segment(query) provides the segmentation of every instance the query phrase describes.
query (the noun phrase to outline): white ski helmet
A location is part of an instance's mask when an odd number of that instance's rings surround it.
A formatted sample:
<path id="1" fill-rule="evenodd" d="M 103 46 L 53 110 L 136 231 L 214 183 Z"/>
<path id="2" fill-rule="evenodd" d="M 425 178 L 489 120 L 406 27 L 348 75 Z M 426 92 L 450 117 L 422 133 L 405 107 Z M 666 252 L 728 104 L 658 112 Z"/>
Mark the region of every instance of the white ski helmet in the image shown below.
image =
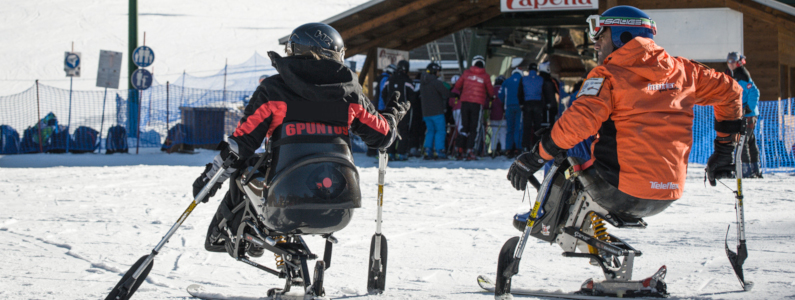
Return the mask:
<path id="1" fill-rule="evenodd" d="M 548 60 L 547 62 L 541 63 L 538 68 L 539 73 L 540 72 L 543 72 L 549 74 L 551 74 L 550 66 L 550 62 Z"/>
<path id="2" fill-rule="evenodd" d="M 484 57 L 480 55 L 477 55 L 472 58 L 472 65 L 475 66 L 477 66 L 478 62 L 482 63 L 480 67 L 483 68 L 485 67 L 485 61 Z"/>

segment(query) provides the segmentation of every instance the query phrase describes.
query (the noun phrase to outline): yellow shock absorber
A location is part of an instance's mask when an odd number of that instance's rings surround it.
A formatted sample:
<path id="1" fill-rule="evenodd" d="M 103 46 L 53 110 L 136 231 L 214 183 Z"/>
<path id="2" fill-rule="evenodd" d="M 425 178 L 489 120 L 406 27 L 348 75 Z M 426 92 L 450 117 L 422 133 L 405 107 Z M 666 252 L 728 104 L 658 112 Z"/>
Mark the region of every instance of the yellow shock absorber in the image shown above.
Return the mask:
<path id="1" fill-rule="evenodd" d="M 274 253 L 276 263 L 276 267 L 278 268 L 282 268 L 283 267 L 285 263 L 283 257 L 279 254 Z M 284 236 L 277 236 L 276 239 L 277 244 L 284 243 L 286 243 L 286 240 Z"/>
<path id="2" fill-rule="evenodd" d="M 594 231 L 594 237 L 601 241 L 609 243 L 610 241 L 609 235 L 605 226 L 604 221 L 605 220 L 600 217 L 595 212 L 591 212 L 589 216 L 590 217 L 591 225 Z M 589 245 L 589 252 L 593 254 L 598 254 L 598 250 Z"/>

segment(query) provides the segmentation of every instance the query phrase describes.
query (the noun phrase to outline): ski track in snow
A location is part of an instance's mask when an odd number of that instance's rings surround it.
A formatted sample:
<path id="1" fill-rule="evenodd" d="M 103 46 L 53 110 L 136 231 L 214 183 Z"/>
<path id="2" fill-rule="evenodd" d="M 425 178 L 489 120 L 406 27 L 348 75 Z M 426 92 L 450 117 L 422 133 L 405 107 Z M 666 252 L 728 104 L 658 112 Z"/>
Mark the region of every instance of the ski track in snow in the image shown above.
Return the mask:
<path id="1" fill-rule="evenodd" d="M 216 152 L 202 151 L 196 155 L 168 155 L 150 149 L 139 155 L 44 155 L 0 156 L 0 244 L 4 265 L 0 270 L 0 299 L 102 299 L 139 257 L 148 254 L 190 203 L 191 183 Z M 504 158 L 471 162 L 413 160 L 406 162 L 390 162 L 386 177 L 383 231 L 389 242 L 389 264 L 386 293 L 377 297 L 366 295 L 367 258 L 370 238 L 375 230 L 377 160 L 356 153 L 361 182 L 363 207 L 355 211 L 352 223 L 335 235 L 341 242 L 335 246 L 331 267 L 326 273 L 325 289 L 329 298 L 396 299 L 493 299 L 476 285 L 476 275 L 495 276 L 497 252 L 508 238 L 519 234 L 510 223 L 514 213 L 527 210 L 535 199 L 522 199 L 522 193 L 513 190 L 505 177 L 510 161 Z M 795 296 L 795 252 L 792 189 L 795 178 L 785 174 L 768 174 L 764 180 L 744 180 L 749 257 L 744 266 L 747 279 L 756 282 L 753 291 L 743 293 L 722 248 L 727 225 L 732 224 L 728 243 L 734 249 L 736 229 L 733 194 L 724 187 L 704 187 L 702 166 L 690 167 L 684 197 L 660 214 L 646 219 L 650 227 L 644 230 L 608 230 L 644 252 L 635 262 L 635 278 L 647 277 L 663 264 L 668 266 L 667 284 L 675 299 L 777 299 Z M 206 252 L 203 248 L 205 230 L 221 198 L 221 192 L 207 204 L 200 204 L 155 259 L 154 268 L 133 299 L 190 299 L 184 288 L 191 284 L 202 284 L 211 292 L 227 297 L 261 298 L 270 288 L 283 286 L 282 280 L 231 259 L 226 254 Z M 533 289 L 573 291 L 588 277 L 602 278 L 601 271 L 582 259 L 562 257 L 560 247 L 530 239 L 514 286 Z M 322 256 L 323 239 L 310 236 L 305 239 L 314 252 Z M 273 268 L 273 256 L 268 253 L 255 260 Z"/>

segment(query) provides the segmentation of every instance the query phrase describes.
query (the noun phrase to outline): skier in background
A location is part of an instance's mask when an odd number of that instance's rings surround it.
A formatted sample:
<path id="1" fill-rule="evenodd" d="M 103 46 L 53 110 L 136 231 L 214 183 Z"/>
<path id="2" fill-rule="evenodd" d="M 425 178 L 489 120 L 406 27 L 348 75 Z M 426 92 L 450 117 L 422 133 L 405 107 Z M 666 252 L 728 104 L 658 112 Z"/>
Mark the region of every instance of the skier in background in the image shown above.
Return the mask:
<path id="1" fill-rule="evenodd" d="M 544 119 L 545 104 L 542 98 L 542 89 L 544 82 L 544 78 L 538 75 L 538 65 L 534 63 L 530 63 L 528 70 L 528 75 L 522 78 L 522 86 L 519 99 L 522 112 L 522 120 L 523 124 L 522 135 L 522 144 L 523 152 L 529 151 L 537 141 L 535 136 L 535 132 L 540 129 Z"/>
<path id="2" fill-rule="evenodd" d="M 730 52 L 727 57 L 728 74 L 732 76 L 739 84 L 743 89 L 742 103 L 743 105 L 743 118 L 747 127 L 748 135 L 746 142 L 748 146 L 743 149 L 741 158 L 743 165 L 743 177 L 756 178 L 763 178 L 759 164 L 759 151 L 754 132 L 758 116 L 758 102 L 760 93 L 745 66 L 746 62 L 745 57 L 737 52 Z"/>
<path id="3" fill-rule="evenodd" d="M 490 108 L 489 127 L 491 132 L 490 149 L 492 158 L 502 155 L 502 154 L 506 147 L 506 133 L 505 106 L 500 97 L 495 97 L 490 101 L 489 110 Z M 494 95 L 499 95 L 502 89 L 502 85 L 506 79 L 502 74 L 495 79 L 494 88 Z"/>
<path id="4" fill-rule="evenodd" d="M 522 110 L 520 104 L 523 100 L 522 92 L 523 88 L 522 81 L 523 74 L 521 69 L 517 68 L 512 71 L 511 76 L 504 81 L 498 96 L 505 105 L 505 118 L 507 122 L 507 126 L 506 139 L 504 147 L 505 153 L 508 158 L 513 158 L 519 154 L 519 150 L 522 146 Z"/>
<path id="5" fill-rule="evenodd" d="M 416 94 L 414 90 L 413 80 L 408 76 L 409 68 L 409 61 L 402 60 L 398 62 L 396 71 L 389 78 L 384 84 L 384 94 L 392 95 L 395 91 L 400 93 L 400 97 L 399 102 L 405 102 L 414 103 L 416 100 Z M 391 160 L 398 161 L 404 161 L 408 159 L 409 141 L 410 118 L 406 117 L 398 124 L 397 129 L 399 136 L 402 138 L 391 145 L 388 150 Z"/>
<path id="6" fill-rule="evenodd" d="M 472 150 L 475 146 L 478 128 L 480 124 L 482 109 L 487 103 L 487 101 L 495 96 L 491 80 L 485 70 L 485 60 L 482 55 L 477 55 L 472 58 L 473 65 L 469 69 L 465 70 L 461 77 L 454 86 L 452 92 L 455 95 L 460 95 L 461 109 L 461 123 L 463 128 L 460 133 L 457 159 L 477 160 L 476 153 Z"/>
<path id="7" fill-rule="evenodd" d="M 273 165 L 268 168 L 279 170 L 296 162 L 289 160 L 291 152 L 279 153 L 281 148 L 300 149 L 304 155 L 316 152 L 328 153 L 333 149 L 353 160 L 349 150 L 349 133 L 358 134 L 369 147 L 381 149 L 389 146 L 396 138 L 396 127 L 411 106 L 405 101 L 397 101 L 397 94 L 391 95 L 383 113 L 378 113 L 370 100 L 365 97 L 355 73 L 343 64 L 344 46 L 342 38 L 334 28 L 322 23 L 309 23 L 297 27 L 290 36 L 285 49 L 287 57 L 282 57 L 274 52 L 267 53 L 279 74 L 264 79 L 253 95 L 233 135 L 219 145 L 220 152 L 193 183 L 194 198 L 216 173 L 220 171 L 224 161 L 231 157 L 234 162 L 223 174 L 203 201 L 207 202 L 228 178 L 234 179 L 242 175 L 242 170 L 249 165 L 248 160 L 254 156 L 255 150 L 268 140 L 274 144 Z M 255 257 L 261 256 L 264 250 L 251 243 L 247 249 L 233 249 L 230 237 L 242 234 L 235 232 L 242 221 L 243 210 L 234 209 L 244 201 L 242 192 L 236 184 L 231 184 L 210 224 L 205 243 L 206 250 L 213 252 L 227 252 L 234 257 L 235 251 L 244 251 Z"/>
<path id="8" fill-rule="evenodd" d="M 450 96 L 450 92 L 444 84 L 437 76 L 438 72 L 442 69 L 438 63 L 431 63 L 426 67 L 426 71 L 422 74 L 420 90 L 423 119 L 426 125 L 427 130 L 425 135 L 424 150 L 424 159 L 446 159 L 445 142 L 446 133 L 445 118 L 446 102 Z"/>

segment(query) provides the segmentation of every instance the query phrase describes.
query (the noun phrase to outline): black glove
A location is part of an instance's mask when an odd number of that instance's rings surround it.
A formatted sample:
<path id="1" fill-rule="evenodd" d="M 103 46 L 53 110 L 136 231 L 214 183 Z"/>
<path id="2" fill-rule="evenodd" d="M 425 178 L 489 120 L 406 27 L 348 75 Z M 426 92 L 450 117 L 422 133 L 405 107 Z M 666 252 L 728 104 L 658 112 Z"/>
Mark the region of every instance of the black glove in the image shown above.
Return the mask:
<path id="1" fill-rule="evenodd" d="M 744 105 L 742 106 L 743 110 L 743 115 L 746 115 L 752 113 L 752 111 L 748 105 Z"/>
<path id="2" fill-rule="evenodd" d="M 386 103 L 385 114 L 391 114 L 395 119 L 397 125 L 407 113 L 411 106 L 410 102 L 405 100 L 400 100 L 400 92 L 394 91 L 390 96 Z"/>
<path id="3" fill-rule="evenodd" d="M 734 169 L 732 153 L 735 147 L 733 143 L 722 143 L 716 140 L 714 142 L 714 153 L 709 157 L 705 171 L 706 170 L 705 179 L 708 180 L 711 186 L 716 186 L 716 179 L 729 178 L 733 178 L 732 173 Z"/>
<path id="4" fill-rule="evenodd" d="M 199 194 L 209 180 L 207 174 L 213 167 L 213 163 L 208 163 L 205 169 L 198 178 L 194 181 L 193 186 L 193 194 L 194 198 Z M 211 187 L 207 195 L 201 201 L 205 203 L 209 200 L 209 198 L 214 196 L 218 189 L 220 189 L 223 183 L 219 180 L 213 187 Z"/>
<path id="5" fill-rule="evenodd" d="M 536 172 L 542 168 L 547 161 L 541 157 L 538 151 L 538 146 L 535 146 L 532 151 L 524 153 L 518 156 L 509 169 L 507 178 L 516 190 L 525 190 L 529 179 Z"/>

